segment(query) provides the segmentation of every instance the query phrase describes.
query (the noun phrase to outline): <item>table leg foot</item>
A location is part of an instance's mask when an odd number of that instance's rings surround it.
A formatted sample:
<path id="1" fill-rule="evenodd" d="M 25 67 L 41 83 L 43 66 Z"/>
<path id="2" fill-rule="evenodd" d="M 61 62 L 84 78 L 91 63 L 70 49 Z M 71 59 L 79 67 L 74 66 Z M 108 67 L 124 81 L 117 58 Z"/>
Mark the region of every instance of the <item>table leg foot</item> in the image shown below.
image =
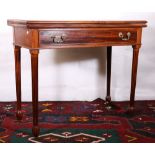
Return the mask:
<path id="1" fill-rule="evenodd" d="M 107 110 L 111 110 L 112 108 L 111 100 L 111 96 L 106 96 L 105 103 L 104 102 L 105 107 Z"/>
<path id="2" fill-rule="evenodd" d="M 110 103 L 111 101 L 111 96 L 106 96 L 106 101 Z"/>
<path id="3" fill-rule="evenodd" d="M 18 120 L 22 120 L 23 116 L 23 114 L 21 110 L 17 110 L 16 113 L 16 117 Z"/>
<path id="4" fill-rule="evenodd" d="M 32 132 L 34 137 L 38 137 L 40 132 L 40 130 L 39 126 L 33 126 L 32 128 Z"/>
<path id="5" fill-rule="evenodd" d="M 106 99 L 104 103 L 106 109 L 110 111 L 111 110 L 116 110 L 120 109 L 120 108 L 111 102 L 111 97 L 110 96 L 106 96 Z"/>

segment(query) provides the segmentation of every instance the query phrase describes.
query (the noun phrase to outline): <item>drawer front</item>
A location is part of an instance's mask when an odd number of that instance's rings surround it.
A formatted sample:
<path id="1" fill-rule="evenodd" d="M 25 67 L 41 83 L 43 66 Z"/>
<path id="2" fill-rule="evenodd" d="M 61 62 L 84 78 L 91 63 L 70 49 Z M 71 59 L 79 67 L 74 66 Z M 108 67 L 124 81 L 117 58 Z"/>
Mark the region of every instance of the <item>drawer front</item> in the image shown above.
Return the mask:
<path id="1" fill-rule="evenodd" d="M 40 30 L 39 35 L 39 41 L 40 47 L 44 48 L 48 47 L 47 48 L 54 46 L 58 46 L 62 45 L 63 46 L 68 45 L 85 44 L 104 44 L 102 45 L 109 44 L 114 44 L 118 45 L 125 44 L 133 44 L 136 42 L 137 38 L 137 34 L 136 29 L 131 29 L 133 28 L 129 29 L 96 29 L 98 30 L 92 29 L 62 29 L 44 30 Z"/>

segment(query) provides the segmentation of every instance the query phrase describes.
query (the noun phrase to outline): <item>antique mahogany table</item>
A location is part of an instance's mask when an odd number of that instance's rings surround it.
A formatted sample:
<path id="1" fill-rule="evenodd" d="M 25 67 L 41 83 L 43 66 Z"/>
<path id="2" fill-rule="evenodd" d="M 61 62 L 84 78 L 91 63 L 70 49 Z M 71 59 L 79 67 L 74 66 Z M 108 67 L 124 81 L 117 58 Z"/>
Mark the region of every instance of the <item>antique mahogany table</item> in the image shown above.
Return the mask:
<path id="1" fill-rule="evenodd" d="M 39 136 L 38 115 L 38 55 L 40 49 L 68 48 L 98 47 L 107 46 L 107 87 L 106 102 L 109 103 L 111 102 L 110 91 L 111 67 L 112 46 L 127 46 L 131 45 L 133 48 L 133 57 L 132 68 L 131 83 L 130 104 L 129 106 L 132 110 L 134 106 L 135 91 L 136 85 L 136 80 L 138 60 L 138 56 L 141 45 L 142 28 L 146 26 L 147 21 L 36 21 L 14 20 L 8 20 L 8 25 L 13 27 L 14 48 L 15 58 L 16 83 L 17 105 L 17 111 L 16 113 L 17 119 L 22 120 L 21 99 L 21 47 L 29 49 L 31 56 L 32 82 L 32 95 L 33 117 L 33 124 L 32 131 L 34 136 Z"/>

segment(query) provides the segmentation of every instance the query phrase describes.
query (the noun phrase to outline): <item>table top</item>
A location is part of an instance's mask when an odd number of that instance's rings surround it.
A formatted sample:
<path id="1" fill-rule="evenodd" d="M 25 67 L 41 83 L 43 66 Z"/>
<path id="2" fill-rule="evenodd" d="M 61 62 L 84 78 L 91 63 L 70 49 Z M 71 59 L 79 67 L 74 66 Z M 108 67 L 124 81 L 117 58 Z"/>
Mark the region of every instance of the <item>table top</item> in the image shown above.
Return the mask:
<path id="1" fill-rule="evenodd" d="M 118 27 L 122 28 L 137 27 L 146 27 L 147 25 L 146 26 L 147 21 L 143 20 L 133 20 L 125 21 L 127 20 L 117 21 L 50 21 L 26 20 L 20 20 L 10 19 L 6 21 L 9 26 L 18 27 L 25 27 L 30 29 L 37 28 L 80 28 L 78 27 L 85 28 L 94 28 L 92 27 L 101 28 L 105 28 Z"/>

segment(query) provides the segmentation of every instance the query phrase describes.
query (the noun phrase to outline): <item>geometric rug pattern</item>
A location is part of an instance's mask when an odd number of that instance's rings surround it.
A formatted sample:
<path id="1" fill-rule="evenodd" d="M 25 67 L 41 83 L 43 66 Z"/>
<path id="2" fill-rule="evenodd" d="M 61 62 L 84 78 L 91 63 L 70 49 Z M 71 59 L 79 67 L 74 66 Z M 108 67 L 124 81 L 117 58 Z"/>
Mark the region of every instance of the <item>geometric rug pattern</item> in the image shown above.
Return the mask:
<path id="1" fill-rule="evenodd" d="M 135 101 L 135 110 L 132 112 L 128 111 L 128 106 L 129 102 L 125 101 L 117 102 L 112 102 L 113 106 L 111 109 L 105 107 L 104 100 L 100 99 L 95 100 L 90 102 L 86 101 L 57 101 L 39 102 L 39 116 L 40 136 L 36 138 L 32 135 L 31 129 L 32 125 L 32 102 L 23 102 L 22 105 L 24 116 L 22 120 L 18 121 L 15 116 L 16 102 L 0 102 L 0 143 L 155 143 L 155 101 Z"/>

